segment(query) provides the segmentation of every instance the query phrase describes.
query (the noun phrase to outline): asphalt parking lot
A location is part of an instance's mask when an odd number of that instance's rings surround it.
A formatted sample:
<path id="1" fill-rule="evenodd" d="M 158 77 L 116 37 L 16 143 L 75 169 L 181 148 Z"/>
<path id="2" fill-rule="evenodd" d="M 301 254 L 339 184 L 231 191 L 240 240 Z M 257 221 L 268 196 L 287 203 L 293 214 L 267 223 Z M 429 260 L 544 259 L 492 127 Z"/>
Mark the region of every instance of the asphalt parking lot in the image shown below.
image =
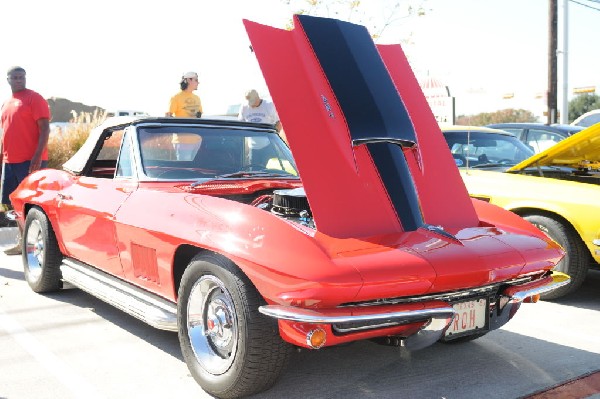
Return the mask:
<path id="1" fill-rule="evenodd" d="M 366 341 L 319 351 L 303 351 L 296 353 L 286 372 L 274 387 L 255 398 L 408 398 L 413 399 L 526 398 L 550 388 L 600 371 L 600 271 L 593 271 L 579 292 L 561 301 L 524 304 L 513 320 L 504 327 L 470 343 L 454 345 L 438 344 L 415 353 Z M 0 252 L 0 399 L 33 398 L 160 398 L 185 396 L 203 398 L 210 397 L 197 386 L 189 374 L 180 353 L 176 334 L 156 330 L 79 290 L 73 289 L 45 295 L 34 294 L 24 281 L 20 256 L 7 256 Z M 579 396 L 551 396 L 555 398 L 600 398 L 598 389 Z M 9 242 L 12 236 L 0 228 L 0 242 Z"/>

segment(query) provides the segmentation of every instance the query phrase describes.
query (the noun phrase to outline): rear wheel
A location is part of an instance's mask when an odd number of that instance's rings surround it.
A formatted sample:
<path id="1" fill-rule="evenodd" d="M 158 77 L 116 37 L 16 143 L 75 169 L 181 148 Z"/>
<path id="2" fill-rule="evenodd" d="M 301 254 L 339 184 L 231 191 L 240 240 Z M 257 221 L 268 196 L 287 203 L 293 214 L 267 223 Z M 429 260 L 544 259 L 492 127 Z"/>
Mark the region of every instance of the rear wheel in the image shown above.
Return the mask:
<path id="1" fill-rule="evenodd" d="M 33 291 L 39 293 L 49 292 L 59 290 L 62 286 L 60 267 L 62 260 L 62 255 L 58 246 L 54 232 L 50 223 L 43 211 L 38 208 L 32 208 L 27 215 L 22 239 L 23 243 L 22 259 L 23 259 L 25 279 Z"/>
<path id="2" fill-rule="evenodd" d="M 285 367 L 293 348 L 280 338 L 276 320 L 267 317 L 258 312 L 258 307 L 265 302 L 246 276 L 229 259 L 213 254 L 203 254 L 195 257 L 184 272 L 179 290 L 178 313 L 179 337 L 182 353 L 192 375 L 205 391 L 220 398 L 231 398 L 249 395 L 268 389 L 274 384 Z"/>
<path id="3" fill-rule="evenodd" d="M 549 237 L 560 245 L 565 251 L 565 256 L 556 266 L 554 270 L 564 273 L 570 276 L 571 280 L 569 284 L 546 294 L 542 294 L 541 298 L 546 300 L 559 298 L 575 291 L 581 286 L 586 277 L 591 258 L 586 246 L 572 226 L 553 218 L 539 215 L 531 215 L 523 217 L 537 227 Z"/>

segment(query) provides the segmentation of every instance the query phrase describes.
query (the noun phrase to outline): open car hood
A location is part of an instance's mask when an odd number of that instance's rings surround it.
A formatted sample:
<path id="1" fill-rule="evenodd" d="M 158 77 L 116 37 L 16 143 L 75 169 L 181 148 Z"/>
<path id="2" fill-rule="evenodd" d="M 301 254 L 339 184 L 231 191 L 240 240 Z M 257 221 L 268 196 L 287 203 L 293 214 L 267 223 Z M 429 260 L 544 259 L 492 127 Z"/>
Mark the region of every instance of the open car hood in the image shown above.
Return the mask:
<path id="1" fill-rule="evenodd" d="M 596 124 L 557 143 L 544 151 L 540 152 L 516 165 L 506 171 L 519 171 L 532 166 L 566 166 L 576 168 L 600 168 L 600 124 Z"/>
<path id="2" fill-rule="evenodd" d="M 294 15 L 294 30 L 278 29 L 244 20 L 245 27 L 279 115 L 302 180 L 318 232 L 336 237 L 357 237 L 411 231 L 429 225 L 448 227 L 478 226 L 478 218 L 443 136 L 404 54 L 399 45 L 376 46 L 366 28 L 339 20 L 301 15 Z"/>

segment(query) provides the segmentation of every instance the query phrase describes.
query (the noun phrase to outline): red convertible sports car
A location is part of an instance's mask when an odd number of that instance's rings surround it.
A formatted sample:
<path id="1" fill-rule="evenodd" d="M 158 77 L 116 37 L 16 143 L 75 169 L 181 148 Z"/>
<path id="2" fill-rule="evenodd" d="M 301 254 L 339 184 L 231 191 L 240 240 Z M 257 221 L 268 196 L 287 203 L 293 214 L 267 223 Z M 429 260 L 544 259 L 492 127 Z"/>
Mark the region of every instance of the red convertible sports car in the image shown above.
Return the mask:
<path id="1" fill-rule="evenodd" d="M 363 339 L 419 350 L 438 341 L 457 342 L 475 339 L 509 322 L 523 302 L 535 302 L 540 295 L 568 283 L 570 277 L 551 271 L 564 254 L 558 245 L 517 215 L 485 202 L 470 199 L 439 128 L 399 46 L 375 46 L 365 27 L 329 19 L 296 15 L 294 31 L 280 30 L 245 21 L 250 39 L 282 121 L 291 151 L 271 126 L 228 121 L 171 118 L 111 119 L 93 130 L 84 146 L 60 170 L 46 169 L 31 174 L 10 197 L 23 233 L 23 258 L 26 280 L 36 293 L 61 289 L 64 281 L 81 288 L 156 327 L 178 332 L 183 355 L 192 374 L 207 393 L 229 399 L 259 392 L 274 385 L 295 347 L 315 349 Z"/>

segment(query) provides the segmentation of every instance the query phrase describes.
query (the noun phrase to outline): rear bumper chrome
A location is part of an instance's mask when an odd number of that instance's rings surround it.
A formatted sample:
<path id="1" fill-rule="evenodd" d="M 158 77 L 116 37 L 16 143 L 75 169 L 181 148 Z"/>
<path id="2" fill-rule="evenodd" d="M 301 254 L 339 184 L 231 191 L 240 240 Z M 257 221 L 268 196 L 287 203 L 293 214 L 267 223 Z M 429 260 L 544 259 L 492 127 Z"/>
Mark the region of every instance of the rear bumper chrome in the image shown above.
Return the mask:
<path id="1" fill-rule="evenodd" d="M 512 286 L 504 290 L 501 294 L 504 296 L 509 297 L 512 302 L 522 302 L 533 296 L 544 294 L 553 291 L 570 283 L 570 277 L 562 272 L 553 271 L 551 275 L 545 278 L 528 283 Z"/>
<path id="2" fill-rule="evenodd" d="M 414 350 L 429 346 L 443 337 L 444 332 L 453 319 L 456 312 L 451 303 L 440 301 L 427 301 L 392 305 L 359 307 L 346 307 L 330 309 L 309 309 L 290 306 L 274 305 L 260 306 L 259 311 L 263 314 L 277 319 L 295 323 L 304 323 L 314 325 L 331 325 L 334 331 L 341 333 L 349 333 L 390 327 L 419 322 L 423 323 L 420 331 L 404 339 L 402 344 L 409 349 Z M 507 287 L 497 294 L 491 302 L 494 306 L 495 316 L 490 322 L 490 330 L 498 328 L 510 320 L 518 309 L 521 303 L 534 296 L 549 292 L 568 284 L 570 279 L 567 275 L 557 272 L 552 272 L 549 276 L 535 281 Z"/>

